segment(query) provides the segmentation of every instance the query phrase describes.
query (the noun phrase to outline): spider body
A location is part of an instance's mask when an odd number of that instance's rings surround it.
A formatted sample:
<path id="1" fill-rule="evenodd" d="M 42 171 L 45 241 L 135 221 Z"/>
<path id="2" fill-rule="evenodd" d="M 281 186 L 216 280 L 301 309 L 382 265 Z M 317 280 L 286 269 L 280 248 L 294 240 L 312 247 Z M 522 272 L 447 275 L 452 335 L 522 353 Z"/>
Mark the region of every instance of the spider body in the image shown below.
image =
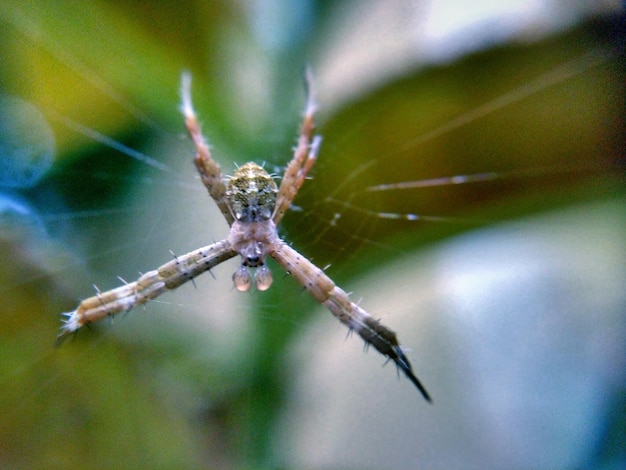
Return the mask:
<path id="1" fill-rule="evenodd" d="M 429 394 L 414 374 L 411 365 L 398 342 L 396 334 L 350 300 L 348 294 L 340 288 L 320 269 L 278 237 L 277 227 L 316 160 L 322 138 L 314 135 L 314 116 L 316 107 L 310 88 L 311 79 L 307 73 L 307 101 L 297 146 L 278 188 L 271 176 L 260 166 L 251 162 L 238 168 L 225 185 L 219 165 L 213 158 L 202 134 L 191 101 L 190 76 L 185 74 L 182 83 L 182 110 L 188 132 L 196 147 L 195 164 L 204 185 L 222 213 L 230 228 L 229 236 L 224 240 L 180 256 L 158 268 L 143 275 L 136 281 L 106 292 L 101 292 L 81 302 L 76 310 L 64 314 L 67 318 L 58 336 L 58 342 L 88 323 L 129 310 L 181 285 L 226 260 L 241 255 L 241 263 L 232 276 L 237 291 L 248 291 L 252 284 L 250 270 L 254 270 L 254 284 L 261 292 L 272 285 L 272 275 L 264 260 L 269 256 L 285 269 L 316 301 L 323 305 L 339 320 L 396 365 L 418 389 L 427 401 L 431 401 Z"/>
<path id="2" fill-rule="evenodd" d="M 234 218 L 228 238 L 233 250 L 242 257 L 242 264 L 233 275 L 233 279 L 236 289 L 240 291 L 248 291 L 251 285 L 251 280 L 248 268 L 258 268 L 255 273 L 255 284 L 257 289 L 262 291 L 268 289 L 272 283 L 272 277 L 269 269 L 265 264 L 265 258 L 279 239 L 276 226 L 271 218 L 275 208 L 278 189 L 272 177 L 260 166 L 252 162 L 248 162 L 237 169 L 229 179 L 226 194 L 227 203 Z"/>

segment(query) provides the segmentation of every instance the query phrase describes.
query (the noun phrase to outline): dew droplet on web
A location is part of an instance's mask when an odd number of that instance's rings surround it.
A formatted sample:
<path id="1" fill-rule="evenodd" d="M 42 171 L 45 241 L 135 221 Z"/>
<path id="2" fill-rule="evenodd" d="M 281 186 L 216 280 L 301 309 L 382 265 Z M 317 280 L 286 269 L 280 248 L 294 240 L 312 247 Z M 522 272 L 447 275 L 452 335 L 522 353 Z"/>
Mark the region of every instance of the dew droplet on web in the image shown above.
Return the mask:
<path id="1" fill-rule="evenodd" d="M 0 186 L 16 188 L 28 188 L 36 185 L 52 166 L 55 150 L 54 136 L 47 120 L 37 107 L 20 98 L 5 94 L 0 94 Z"/>

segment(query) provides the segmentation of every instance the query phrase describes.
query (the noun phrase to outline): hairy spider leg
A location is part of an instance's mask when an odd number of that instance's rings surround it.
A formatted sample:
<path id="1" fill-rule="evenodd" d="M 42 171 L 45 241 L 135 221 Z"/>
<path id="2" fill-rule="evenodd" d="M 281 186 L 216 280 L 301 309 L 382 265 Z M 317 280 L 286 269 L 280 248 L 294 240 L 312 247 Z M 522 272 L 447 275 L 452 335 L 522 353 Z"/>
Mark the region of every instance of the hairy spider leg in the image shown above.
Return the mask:
<path id="1" fill-rule="evenodd" d="M 351 330 L 356 331 L 365 342 L 372 345 L 382 354 L 394 362 L 417 388 L 428 402 L 432 402 L 430 395 L 413 372 L 412 367 L 399 344 L 395 332 L 387 328 L 350 300 L 347 293 L 336 285 L 324 272 L 287 244 L 283 242 L 269 255 L 275 260 L 306 289 L 315 300 L 326 307 L 331 313 Z"/>
<path id="2" fill-rule="evenodd" d="M 95 295 L 82 301 L 76 310 L 63 314 L 67 317 L 57 337 L 57 344 L 61 343 L 65 338 L 83 326 L 101 319 L 131 310 L 135 306 L 143 304 L 157 297 L 166 291 L 174 289 L 237 254 L 232 248 L 227 239 L 177 257 L 173 260 L 152 271 L 143 274 L 138 280 L 105 292 L 99 292 Z"/>
<path id="3" fill-rule="evenodd" d="M 276 204 L 272 218 L 277 227 L 302 185 L 309 171 L 315 163 L 321 142 L 321 136 L 314 136 L 315 127 L 314 118 L 317 107 L 315 100 L 313 88 L 311 71 L 308 68 L 305 74 L 305 83 L 307 96 L 303 119 L 300 129 L 300 133 L 297 145 L 294 152 L 294 157 L 288 165 L 283 176 L 277 197 Z"/>
<path id="4" fill-rule="evenodd" d="M 182 77 L 181 95 L 182 99 L 182 104 L 181 108 L 185 121 L 185 125 L 191 138 L 195 145 L 197 152 L 194 161 L 194 163 L 200 175 L 202 182 L 207 189 L 211 197 L 216 203 L 229 225 L 232 225 L 235 219 L 227 199 L 227 190 L 219 164 L 212 158 L 209 146 L 202 135 L 195 111 L 194 111 L 191 98 L 191 75 L 185 72 Z"/>

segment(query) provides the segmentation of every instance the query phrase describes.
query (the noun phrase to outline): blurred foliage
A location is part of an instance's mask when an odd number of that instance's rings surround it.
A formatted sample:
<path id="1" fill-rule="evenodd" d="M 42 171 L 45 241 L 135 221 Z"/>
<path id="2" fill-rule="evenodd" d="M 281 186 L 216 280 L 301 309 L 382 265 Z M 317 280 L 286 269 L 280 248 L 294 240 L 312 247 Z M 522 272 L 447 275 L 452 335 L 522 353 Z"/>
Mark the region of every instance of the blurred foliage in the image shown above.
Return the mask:
<path id="1" fill-rule="evenodd" d="M 104 271 L 106 261 L 129 271 L 152 268 L 134 261 L 131 266 L 122 266 L 129 257 L 120 242 L 138 214 L 123 209 L 139 203 L 159 215 L 184 208 L 158 206 L 158 201 L 135 199 L 136 182 L 154 183 L 155 199 L 198 183 L 192 176 L 170 189 L 157 184 L 169 177 L 112 150 L 67 122 L 80 124 L 150 155 L 156 154 L 152 143 L 180 142 L 183 128 L 177 108 L 180 71 L 188 68 L 194 74 L 194 100 L 227 172 L 224 156 L 236 156 L 239 164 L 251 158 L 280 166 L 288 159 L 302 98 L 299 75 L 304 64 L 324 55 L 318 36 L 335 12 L 328 2 L 315 3 L 308 24 L 280 51 L 261 47 L 251 33 L 250 20 L 235 2 L 87 2 L 15 2 L 0 5 L 0 89 L 36 104 L 49 119 L 57 142 L 56 168 L 40 186 L 19 194 L 37 210 L 17 221 L 3 213 L 1 287 L 0 462 L 12 468 L 187 467 L 223 468 L 272 466 L 271 430 L 284 393 L 284 350 L 314 304 L 289 280 L 277 283 L 257 307 L 251 336 L 227 340 L 243 350 L 222 350 L 206 339 L 204 330 L 138 315 L 135 324 L 150 320 L 151 336 L 99 335 L 106 325 L 58 349 L 51 349 L 60 312 L 72 307 L 96 271 Z M 596 21 L 537 43 L 508 45 L 476 54 L 449 65 L 415 70 L 340 108 L 321 125 L 324 142 L 313 184 L 307 184 L 296 202 L 310 217 L 288 214 L 283 234 L 320 265 L 333 262 L 338 283 L 381 266 L 380 260 L 479 225 L 582 200 L 601 199 L 623 189 L 623 60 L 614 43 L 613 22 Z M 594 50 L 606 58 L 565 80 L 441 135 L 422 141 L 421 136 L 558 68 L 587 56 Z M 487 172 L 511 175 L 485 183 L 377 193 L 364 191 L 370 185 Z M 450 217 L 453 223 L 390 221 L 364 215 L 359 209 Z M 111 216 L 88 220 L 89 214 L 105 210 L 117 210 Z M 180 164 L 170 164 L 176 171 L 191 165 L 177 154 Z M 62 224 L 51 215 L 72 214 Z"/>
<path id="2" fill-rule="evenodd" d="M 407 248 L 481 225 L 595 197 L 607 197 L 622 189 L 621 171 L 624 163 L 623 114 L 623 62 L 620 56 L 604 57 L 613 47 L 612 30 L 601 24 L 591 24 L 532 45 L 508 45 L 477 53 L 449 65 L 420 70 L 399 79 L 337 112 L 324 127 L 324 146 L 313 185 L 305 186 L 297 202 L 305 207 L 314 207 L 319 217 L 316 224 L 299 217 L 285 220 L 290 232 L 314 241 L 315 256 L 334 263 L 359 257 L 361 245 L 371 250 L 370 241 L 395 240 L 384 244 L 398 247 L 386 256 L 402 255 L 397 238 L 405 238 Z M 469 175 L 483 175 L 487 180 L 462 184 L 447 182 L 388 191 L 368 191 L 379 184 L 410 182 Z M 426 220 L 388 220 L 363 216 L 370 212 L 419 215 Z M 469 109 L 481 117 L 464 122 Z M 318 193 L 319 188 L 333 188 L 323 198 Z M 333 220 L 336 213 L 341 213 L 340 220 Z M 498 176 L 490 180 L 490 173 Z"/>

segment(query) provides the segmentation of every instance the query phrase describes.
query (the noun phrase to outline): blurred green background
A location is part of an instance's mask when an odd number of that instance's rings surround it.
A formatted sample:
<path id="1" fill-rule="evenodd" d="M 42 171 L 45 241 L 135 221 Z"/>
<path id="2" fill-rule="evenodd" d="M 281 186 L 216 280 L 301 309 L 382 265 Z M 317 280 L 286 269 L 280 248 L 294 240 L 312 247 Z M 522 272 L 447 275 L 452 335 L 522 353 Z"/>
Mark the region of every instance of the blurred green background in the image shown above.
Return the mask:
<path id="1" fill-rule="evenodd" d="M 624 99 L 623 10 L 557 4 L 570 18 L 558 24 L 528 23 L 504 34 L 502 17 L 451 34 L 445 50 L 431 30 L 439 5 L 415 2 L 301 2 L 4 2 L 0 8 L 0 91 L 3 103 L 2 181 L 15 181 L 19 173 L 28 183 L 3 187 L 0 235 L 3 262 L 0 269 L 0 463 L 8 468 L 419 468 L 617 468 L 624 459 L 624 260 Z M 228 229 L 194 172 L 178 106 L 181 71 L 192 72 L 194 102 L 224 174 L 252 159 L 278 174 L 291 156 L 303 104 L 302 71 L 309 63 L 315 72 L 322 148 L 318 164 L 285 219 L 280 235 L 320 266 L 377 317 L 396 331 L 436 403 L 431 408 L 373 352 L 364 355 L 358 340 L 344 340 L 345 331 L 274 266 L 275 285 L 268 292 L 243 295 L 233 291 L 230 278 L 236 264 L 228 262 L 195 282 L 112 322 L 102 322 L 58 348 L 52 347 L 61 315 L 98 288 L 106 290 L 170 260 L 170 251 L 181 254 L 225 237 Z M 488 253 L 496 228 L 519 246 L 535 236 L 544 249 L 522 255 L 551 274 L 550 307 L 532 311 L 536 292 L 504 297 L 493 312 L 470 313 L 471 301 L 456 311 L 449 291 L 434 282 L 459 235 L 477 236 L 476 246 Z M 539 370 L 554 396 L 514 396 L 504 383 L 489 382 L 491 369 L 518 384 Z M 602 367 L 586 395 L 574 397 L 569 383 L 589 370 L 575 364 L 579 354 Z M 510 364 L 498 367 L 508 348 L 496 349 L 496 337 L 549 348 L 510 356 Z M 461 179 L 375 191 L 377 185 L 477 174 L 485 181 L 460 184 Z M 473 337 L 486 356 L 465 371 L 463 342 Z M 591 341 L 571 346 L 572 331 L 594 331 Z M 583 403 L 563 408 L 565 417 L 539 413 L 559 403 Z M 403 295 L 417 292 L 433 299 L 433 309 Z M 515 303 L 527 296 L 520 312 L 532 323 L 517 325 Z M 380 213 L 426 215 L 421 221 L 384 217 Z M 539 429 L 559 429 L 563 431 L 535 442 Z M 507 441 L 497 429 L 522 429 Z M 524 336 L 540 329 L 544 342 Z M 586 306 L 571 317 L 570 304 Z M 470 35 L 492 28 L 495 36 Z M 449 17 L 457 16 L 459 6 L 451 3 Z M 485 254 L 474 260 L 476 266 L 492 256 Z M 34 105 L 43 119 L 27 114 Z M 380 436 L 393 436 L 397 447 Z M 562 378 L 555 370 L 573 371 Z"/>

